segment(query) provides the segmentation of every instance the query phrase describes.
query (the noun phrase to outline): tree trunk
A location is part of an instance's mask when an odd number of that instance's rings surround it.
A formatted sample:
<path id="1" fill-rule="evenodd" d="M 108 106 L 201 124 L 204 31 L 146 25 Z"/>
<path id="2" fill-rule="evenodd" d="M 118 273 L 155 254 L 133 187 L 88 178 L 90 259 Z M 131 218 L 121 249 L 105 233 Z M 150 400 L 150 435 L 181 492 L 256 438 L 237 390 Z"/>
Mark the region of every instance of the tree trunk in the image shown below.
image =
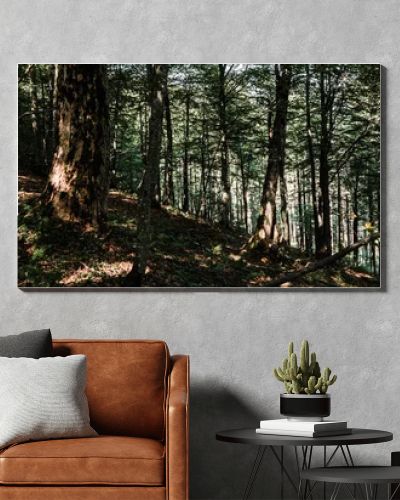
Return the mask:
<path id="1" fill-rule="evenodd" d="M 359 220 L 358 211 L 358 195 L 359 175 L 359 171 L 357 166 L 357 171 L 356 171 L 354 188 L 353 193 L 353 243 L 357 243 L 358 239 L 358 230 L 359 226 L 358 224 Z M 358 263 L 358 257 L 359 253 L 357 248 L 353 255 L 354 259 L 354 264 L 357 265 Z"/>
<path id="2" fill-rule="evenodd" d="M 42 135 L 38 114 L 38 106 L 37 83 L 35 64 L 31 64 L 28 69 L 29 81 L 30 108 L 31 114 L 31 126 L 33 138 L 33 147 L 32 170 L 38 174 L 42 174 L 44 170 L 41 139 Z"/>
<path id="3" fill-rule="evenodd" d="M 312 215 L 307 207 L 312 206 L 312 197 L 310 192 L 307 193 L 307 196 L 304 188 L 303 195 L 303 214 L 305 227 L 304 232 L 305 245 L 306 251 L 308 255 L 312 255 L 313 251 L 313 228 Z M 307 182 L 304 175 L 303 180 L 304 184 Z"/>
<path id="4" fill-rule="evenodd" d="M 39 75 L 41 90 L 41 102 L 40 125 L 40 139 L 41 155 L 45 174 L 48 175 L 50 158 L 49 157 L 49 141 L 50 137 L 49 130 L 51 125 L 51 121 L 49 121 L 49 114 L 45 108 L 48 101 L 48 97 L 46 100 L 46 92 L 43 77 Z"/>
<path id="5" fill-rule="evenodd" d="M 140 148 L 140 152 L 143 165 L 146 165 L 147 161 L 146 156 L 147 145 L 145 127 L 146 127 L 145 118 L 145 111 L 144 106 L 140 105 L 139 106 L 139 126 Z"/>
<path id="6" fill-rule="evenodd" d="M 302 190 L 300 172 L 300 167 L 299 165 L 296 172 L 297 176 L 297 189 L 298 201 L 297 199 L 298 205 L 298 215 L 299 237 L 299 248 L 304 249 L 305 245 L 304 236 L 305 222 L 303 213 Z"/>
<path id="7" fill-rule="evenodd" d="M 58 144 L 49 176 L 49 180 L 45 196 L 46 203 L 54 215 L 66 221 L 73 221 L 92 225 L 96 229 L 102 229 L 106 220 L 109 179 L 109 122 L 106 86 L 106 74 L 104 65 L 60 65 L 57 82 L 59 123 Z"/>
<path id="8" fill-rule="evenodd" d="M 343 245 L 342 234 L 342 204 L 341 185 L 340 172 L 338 172 L 337 181 L 337 212 L 338 210 L 337 218 L 337 222 L 338 244 L 338 248 L 340 251 Z"/>
<path id="9" fill-rule="evenodd" d="M 58 109 L 58 90 L 57 83 L 58 79 L 59 65 L 55 64 L 51 73 L 49 85 L 51 89 L 50 99 L 51 119 L 51 140 L 50 144 L 51 158 L 51 164 L 56 151 L 56 147 L 58 143 L 58 124 L 59 120 Z"/>
<path id="10" fill-rule="evenodd" d="M 327 81 L 325 73 L 321 66 L 320 75 L 320 89 L 321 111 L 321 131 L 320 148 L 319 181 L 320 187 L 318 199 L 318 224 L 320 235 L 319 247 L 315 250 L 317 258 L 322 258 L 331 255 L 332 251 L 331 238 L 330 213 L 329 180 L 329 174 L 328 155 L 330 147 L 330 136 L 328 128 L 329 107 L 328 102 L 328 97 L 326 89 Z"/>
<path id="11" fill-rule="evenodd" d="M 171 112 L 168 85 L 168 72 L 166 69 L 165 74 L 165 79 L 163 83 L 163 89 L 164 109 L 166 125 L 166 136 L 167 140 L 165 162 L 165 175 L 164 198 L 163 203 L 169 205 L 174 205 L 174 193 L 173 170 L 173 133 Z"/>
<path id="12" fill-rule="evenodd" d="M 125 280 L 125 285 L 138 287 L 142 285 L 146 270 L 149 254 L 152 230 L 151 225 L 151 207 L 154 193 L 152 189 L 154 185 L 153 181 L 159 171 L 161 151 L 163 108 L 163 83 L 167 69 L 167 65 L 151 64 L 147 66 L 147 79 L 149 92 L 148 99 L 150 109 L 149 128 L 149 139 L 147 155 L 147 162 L 139 195 L 137 230 L 136 261 Z"/>
<path id="13" fill-rule="evenodd" d="M 229 227 L 231 222 L 231 190 L 230 173 L 229 154 L 228 133 L 226 107 L 226 64 L 219 64 L 219 117 L 221 137 L 221 181 L 222 185 L 221 202 L 221 222 L 224 227 Z"/>
<path id="14" fill-rule="evenodd" d="M 117 77 L 116 78 L 115 103 L 114 101 L 113 127 L 112 148 L 112 154 L 110 178 L 110 185 L 112 189 L 117 187 L 116 177 L 117 173 L 118 151 L 118 143 L 119 139 L 118 134 L 118 125 L 121 108 L 121 97 L 122 91 L 121 72 L 121 68 L 120 66 L 116 73 Z"/>
<path id="15" fill-rule="evenodd" d="M 248 181 L 244 166 L 244 161 L 242 147 L 240 144 L 240 167 L 242 186 L 243 208 L 243 217 L 245 224 L 245 228 L 247 233 L 249 232 L 248 221 Z"/>
<path id="16" fill-rule="evenodd" d="M 287 185 L 286 181 L 284 163 L 285 154 L 283 151 L 283 160 L 280 165 L 280 188 L 281 210 L 281 232 L 280 243 L 290 246 L 290 234 L 289 217 L 287 201 L 288 192 L 287 191 Z"/>
<path id="17" fill-rule="evenodd" d="M 200 192 L 200 200 L 199 211 L 198 216 L 203 219 L 206 219 L 207 215 L 207 191 L 209 171 L 208 144 L 208 126 L 207 121 L 204 115 L 202 117 L 202 128 L 200 144 L 201 162 Z"/>
<path id="18" fill-rule="evenodd" d="M 276 219 L 276 196 L 279 176 L 282 169 L 281 166 L 285 160 L 286 132 L 288 101 L 292 72 L 291 65 L 275 65 L 276 87 L 276 111 L 270 141 L 270 149 L 262 193 L 260 212 L 257 223 L 256 233 L 252 237 L 249 242 L 249 248 L 261 246 L 267 249 L 277 242 Z"/>
<path id="19" fill-rule="evenodd" d="M 206 211 L 206 167 L 205 144 L 205 120 L 203 115 L 202 117 L 202 126 L 200 140 L 200 190 L 198 208 L 196 212 L 196 217 L 204 218 L 204 215 Z"/>
<path id="20" fill-rule="evenodd" d="M 184 148 L 183 171 L 183 202 L 182 209 L 185 213 L 189 211 L 189 149 L 190 125 L 190 94 L 187 88 L 185 99 L 185 118 L 184 141 Z"/>
<path id="21" fill-rule="evenodd" d="M 368 168 L 367 190 L 368 194 L 368 215 L 369 221 L 371 228 L 374 227 L 374 195 L 371 178 L 371 173 Z M 376 276 L 377 272 L 376 257 L 376 253 L 375 242 L 371 242 L 370 249 L 370 256 L 372 267 L 373 272 Z"/>
<path id="22" fill-rule="evenodd" d="M 322 245 L 321 241 L 322 237 L 318 213 L 318 211 L 316 177 L 316 170 L 314 150 L 313 140 L 312 136 L 311 117 L 310 94 L 310 65 L 305 65 L 306 71 L 305 96 L 306 98 L 306 132 L 308 156 L 310 166 L 311 182 L 312 205 L 313 209 L 314 232 L 315 244 L 315 251 L 316 255 L 319 254 Z"/>
<path id="23" fill-rule="evenodd" d="M 347 242 L 347 246 L 350 245 L 351 241 L 351 222 L 350 224 L 351 218 L 351 212 L 349 196 L 347 194 L 345 199 L 346 205 L 346 232 Z"/>

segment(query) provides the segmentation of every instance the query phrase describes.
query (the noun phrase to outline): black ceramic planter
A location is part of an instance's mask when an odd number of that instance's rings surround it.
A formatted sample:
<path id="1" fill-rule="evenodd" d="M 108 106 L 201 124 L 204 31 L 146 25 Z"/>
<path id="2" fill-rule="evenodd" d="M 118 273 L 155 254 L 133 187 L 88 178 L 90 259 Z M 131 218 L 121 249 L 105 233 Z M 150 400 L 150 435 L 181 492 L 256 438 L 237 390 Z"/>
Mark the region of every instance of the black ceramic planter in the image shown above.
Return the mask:
<path id="1" fill-rule="evenodd" d="M 280 413 L 287 418 L 299 419 L 303 418 L 320 420 L 330 415 L 331 405 L 330 395 L 326 394 L 309 395 L 305 394 L 280 394 Z"/>

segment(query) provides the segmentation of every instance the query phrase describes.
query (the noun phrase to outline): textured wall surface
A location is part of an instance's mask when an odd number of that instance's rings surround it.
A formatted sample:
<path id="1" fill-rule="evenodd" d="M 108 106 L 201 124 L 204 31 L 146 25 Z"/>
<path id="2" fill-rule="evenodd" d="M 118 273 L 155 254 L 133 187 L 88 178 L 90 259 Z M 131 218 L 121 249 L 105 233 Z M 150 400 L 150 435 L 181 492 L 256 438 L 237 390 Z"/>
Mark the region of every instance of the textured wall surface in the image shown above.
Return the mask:
<path id="1" fill-rule="evenodd" d="M 398 385 L 400 377 L 399 286 L 400 160 L 400 53 L 400 6 L 398 0 L 125 0 L 118 1 L 79 0 L 0 1 L 1 64 L 0 69 L 0 335 L 15 333 L 27 329 L 51 327 L 54 337 L 164 338 L 173 352 L 190 353 L 192 365 L 192 444 L 191 497 L 195 499 L 239 499 L 255 450 L 248 447 L 214 442 L 214 434 L 217 429 L 257 424 L 258 419 L 278 416 L 279 385 L 271 376 L 271 368 L 280 361 L 288 340 L 306 337 L 317 347 L 322 363 L 330 363 L 340 377 L 332 391 L 334 416 L 347 418 L 352 425 L 391 430 L 396 434 L 393 443 L 361 447 L 355 452 L 359 461 L 389 463 L 391 450 L 400 449 L 400 427 Z M 387 286 L 385 292 L 302 292 L 286 291 L 215 293 L 25 293 L 16 289 L 17 273 L 17 62 L 101 62 L 105 63 L 202 62 L 380 63 L 385 66 L 386 162 L 385 169 Z M 275 496 L 276 485 L 266 473 L 269 463 L 267 458 L 254 496 Z"/>

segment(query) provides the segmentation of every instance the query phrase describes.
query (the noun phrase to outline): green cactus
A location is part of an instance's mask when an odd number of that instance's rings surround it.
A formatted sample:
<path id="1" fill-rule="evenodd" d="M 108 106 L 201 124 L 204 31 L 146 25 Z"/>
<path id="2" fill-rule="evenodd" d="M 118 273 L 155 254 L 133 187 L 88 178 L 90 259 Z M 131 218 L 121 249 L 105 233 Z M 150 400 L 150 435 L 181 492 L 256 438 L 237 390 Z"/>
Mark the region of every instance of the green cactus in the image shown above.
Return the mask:
<path id="1" fill-rule="evenodd" d="M 336 375 L 331 376 L 331 369 L 325 368 L 322 374 L 315 352 L 309 353 L 309 344 L 307 340 L 303 340 L 300 350 L 300 363 L 298 364 L 297 356 L 294 352 L 294 343 L 290 342 L 288 348 L 288 357 L 283 359 L 282 363 L 282 367 L 275 368 L 273 372 L 277 380 L 284 383 L 286 392 L 290 394 L 315 394 L 318 392 L 321 394 L 326 394 L 328 390 L 329 386 L 333 385 L 337 379 Z"/>
<path id="2" fill-rule="evenodd" d="M 323 374 L 320 378 L 320 392 L 325 395 L 327 391 L 329 386 L 334 384 L 338 376 L 334 375 L 330 380 L 331 371 L 329 368 L 325 368 Z"/>
<path id="3" fill-rule="evenodd" d="M 307 341 L 303 341 L 301 345 L 300 362 L 300 366 L 303 374 L 307 373 L 308 372 L 310 367 L 309 362 L 309 345 Z"/>
<path id="4" fill-rule="evenodd" d="M 305 393 L 308 394 L 315 394 L 316 390 L 317 380 L 315 376 L 312 376 L 308 379 L 307 386 L 305 389 Z"/>
<path id="5" fill-rule="evenodd" d="M 302 386 L 301 382 L 297 380 L 293 380 L 292 385 L 293 393 L 298 394 L 300 394 L 302 391 Z"/>

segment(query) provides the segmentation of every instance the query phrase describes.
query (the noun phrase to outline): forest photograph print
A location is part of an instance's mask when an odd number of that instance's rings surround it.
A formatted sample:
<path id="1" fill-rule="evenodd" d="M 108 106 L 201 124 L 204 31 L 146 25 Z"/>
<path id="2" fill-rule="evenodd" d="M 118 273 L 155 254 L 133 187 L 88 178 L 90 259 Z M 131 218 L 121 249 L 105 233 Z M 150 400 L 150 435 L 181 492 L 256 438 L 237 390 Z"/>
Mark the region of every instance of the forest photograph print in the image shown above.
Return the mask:
<path id="1" fill-rule="evenodd" d="M 18 286 L 22 288 L 65 288 L 84 287 L 147 288 L 179 287 L 212 288 L 379 288 L 381 272 L 380 206 L 381 184 L 380 142 L 381 126 L 381 66 L 376 64 L 20 64 L 18 68 Z"/>

